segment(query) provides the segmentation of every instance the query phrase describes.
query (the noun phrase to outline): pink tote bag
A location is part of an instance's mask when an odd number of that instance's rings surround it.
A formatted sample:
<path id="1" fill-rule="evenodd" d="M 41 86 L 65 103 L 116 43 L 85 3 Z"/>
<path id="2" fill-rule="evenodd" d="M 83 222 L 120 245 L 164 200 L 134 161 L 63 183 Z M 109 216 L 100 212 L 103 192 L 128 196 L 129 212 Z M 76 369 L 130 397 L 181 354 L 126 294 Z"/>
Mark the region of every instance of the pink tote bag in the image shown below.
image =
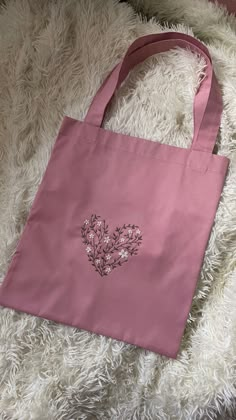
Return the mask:
<path id="1" fill-rule="evenodd" d="M 213 151 L 222 113 L 222 100 L 208 50 L 197 40 L 184 34 L 172 32 L 145 36 L 135 41 L 128 50 L 123 60 L 116 66 L 97 93 L 83 122 L 67 117 L 63 121 L 44 176 L 31 209 L 28 220 L 0 290 L 0 304 L 10 308 L 114 338 L 174 358 L 178 352 L 211 229 L 227 171 L 228 161 L 226 157 L 214 155 Z M 176 46 L 188 48 L 204 57 L 206 61 L 206 73 L 194 101 L 194 133 L 191 148 L 185 149 L 112 132 L 101 127 L 105 111 L 113 95 L 132 67 L 154 54 L 165 51 Z"/>

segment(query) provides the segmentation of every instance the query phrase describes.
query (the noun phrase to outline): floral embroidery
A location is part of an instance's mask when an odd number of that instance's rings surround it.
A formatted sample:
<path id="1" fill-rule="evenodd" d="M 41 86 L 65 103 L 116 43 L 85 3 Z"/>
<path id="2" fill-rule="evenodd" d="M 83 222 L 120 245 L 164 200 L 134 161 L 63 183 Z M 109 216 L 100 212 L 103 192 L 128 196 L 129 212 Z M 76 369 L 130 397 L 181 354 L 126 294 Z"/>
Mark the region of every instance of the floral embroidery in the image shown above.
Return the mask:
<path id="1" fill-rule="evenodd" d="M 119 252 L 119 254 L 121 257 L 122 258 L 128 258 L 128 252 L 123 249 Z"/>
<path id="2" fill-rule="evenodd" d="M 137 225 L 126 224 L 121 227 L 118 227 L 111 233 L 106 222 L 96 215 L 92 215 L 90 218 L 85 220 L 81 228 L 82 239 L 86 247 L 85 249 L 89 260 L 96 271 L 102 276 L 108 275 L 113 269 L 117 268 L 127 262 L 131 256 L 134 256 L 138 254 L 138 249 L 142 241 L 142 236 L 141 231 Z"/>

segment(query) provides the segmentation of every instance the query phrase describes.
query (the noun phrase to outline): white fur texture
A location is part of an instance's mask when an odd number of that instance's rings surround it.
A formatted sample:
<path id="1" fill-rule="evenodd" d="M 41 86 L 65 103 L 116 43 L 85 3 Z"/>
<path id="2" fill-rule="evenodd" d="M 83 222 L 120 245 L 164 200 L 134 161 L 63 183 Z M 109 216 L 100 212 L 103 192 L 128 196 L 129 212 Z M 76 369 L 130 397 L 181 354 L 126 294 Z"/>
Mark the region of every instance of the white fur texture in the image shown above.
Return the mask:
<path id="1" fill-rule="evenodd" d="M 215 69 L 223 90 L 224 110 L 218 143 L 219 153 L 230 157 L 231 165 L 206 254 L 200 279 L 178 359 L 174 361 L 126 344 L 3 308 L 0 311 L 0 420 L 185 420 L 216 419 L 220 413 L 222 419 L 236 418 L 235 392 L 236 332 L 236 123 L 236 20 L 227 16 L 222 10 L 204 0 L 164 0 L 132 0 L 133 6 L 151 16 L 155 15 L 178 25 L 170 29 L 196 35 L 208 45 L 213 57 Z M 0 17 L 0 272 L 2 280 L 23 228 L 29 210 L 48 161 L 55 138 L 64 114 L 83 120 L 91 99 L 106 76 L 123 55 L 133 40 L 139 36 L 166 30 L 154 21 L 143 22 L 127 4 L 111 0 L 10 0 L 2 11 Z M 178 49 L 149 59 L 134 70 L 120 89 L 107 114 L 105 126 L 113 130 L 184 147 L 190 146 L 192 131 L 192 107 L 194 94 L 204 69 L 204 61 L 187 51 Z"/>

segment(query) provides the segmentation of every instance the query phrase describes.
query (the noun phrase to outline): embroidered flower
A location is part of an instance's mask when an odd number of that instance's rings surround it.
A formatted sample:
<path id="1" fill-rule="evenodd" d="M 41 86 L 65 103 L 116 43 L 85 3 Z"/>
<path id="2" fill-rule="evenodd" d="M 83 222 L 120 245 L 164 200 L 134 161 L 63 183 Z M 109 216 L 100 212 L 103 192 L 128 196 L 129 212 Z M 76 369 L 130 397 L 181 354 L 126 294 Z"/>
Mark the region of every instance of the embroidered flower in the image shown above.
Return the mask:
<path id="1" fill-rule="evenodd" d="M 129 229 L 128 232 L 129 236 L 130 235 L 133 233 L 132 229 Z"/>
<path id="2" fill-rule="evenodd" d="M 95 261 L 98 266 L 100 263 L 100 259 L 96 259 Z"/>
<path id="3" fill-rule="evenodd" d="M 90 239 L 93 239 L 94 238 L 94 234 L 92 233 L 90 233 L 89 236 Z"/>
<path id="4" fill-rule="evenodd" d="M 138 228 L 136 231 L 136 234 L 140 235 L 141 233 L 141 232 Z"/>
<path id="5" fill-rule="evenodd" d="M 92 247 L 87 246 L 86 248 L 86 252 L 89 253 L 90 253 L 92 249 L 90 248 Z"/>
<path id="6" fill-rule="evenodd" d="M 106 257 L 107 260 L 110 260 L 111 259 L 111 255 L 109 253 Z"/>
<path id="7" fill-rule="evenodd" d="M 104 242 L 108 244 L 110 241 L 110 239 L 108 235 L 106 238 L 105 236 Z"/>
<path id="8" fill-rule="evenodd" d="M 89 220 L 87 218 L 84 222 L 85 225 L 88 225 L 89 224 Z"/>
<path id="9" fill-rule="evenodd" d="M 105 271 L 106 273 L 110 273 L 111 272 L 111 268 L 110 267 L 106 267 Z"/>
<path id="10" fill-rule="evenodd" d="M 101 226 L 102 225 L 102 221 L 98 221 L 97 224 L 97 226 Z"/>
<path id="11" fill-rule="evenodd" d="M 125 242 L 125 238 L 121 237 L 123 238 L 120 238 L 120 242 L 122 243 Z"/>
<path id="12" fill-rule="evenodd" d="M 119 252 L 119 254 L 121 257 L 122 258 L 128 258 L 128 252 L 123 249 Z"/>

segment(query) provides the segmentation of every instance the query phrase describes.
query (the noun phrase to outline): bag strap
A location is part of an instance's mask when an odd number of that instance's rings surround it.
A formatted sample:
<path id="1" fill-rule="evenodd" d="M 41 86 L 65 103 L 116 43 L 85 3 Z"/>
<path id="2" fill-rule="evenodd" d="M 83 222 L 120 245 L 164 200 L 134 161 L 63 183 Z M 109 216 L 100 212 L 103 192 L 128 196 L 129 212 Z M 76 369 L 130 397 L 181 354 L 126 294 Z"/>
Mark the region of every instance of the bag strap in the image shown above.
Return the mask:
<path id="1" fill-rule="evenodd" d="M 219 128 L 223 106 L 221 94 L 218 83 L 213 70 L 211 58 L 208 49 L 200 42 L 191 36 L 176 32 L 164 33 L 144 36 L 135 40 L 128 50 L 121 62 L 117 65 L 106 79 L 98 91 L 93 100 L 84 121 L 92 125 L 101 127 L 106 109 L 116 90 L 120 85 L 133 67 L 154 54 L 166 51 L 174 47 L 188 47 L 193 52 L 202 55 L 206 61 L 206 67 L 205 76 L 201 83 L 194 100 L 194 134 L 191 149 L 204 151 L 212 153 Z"/>

